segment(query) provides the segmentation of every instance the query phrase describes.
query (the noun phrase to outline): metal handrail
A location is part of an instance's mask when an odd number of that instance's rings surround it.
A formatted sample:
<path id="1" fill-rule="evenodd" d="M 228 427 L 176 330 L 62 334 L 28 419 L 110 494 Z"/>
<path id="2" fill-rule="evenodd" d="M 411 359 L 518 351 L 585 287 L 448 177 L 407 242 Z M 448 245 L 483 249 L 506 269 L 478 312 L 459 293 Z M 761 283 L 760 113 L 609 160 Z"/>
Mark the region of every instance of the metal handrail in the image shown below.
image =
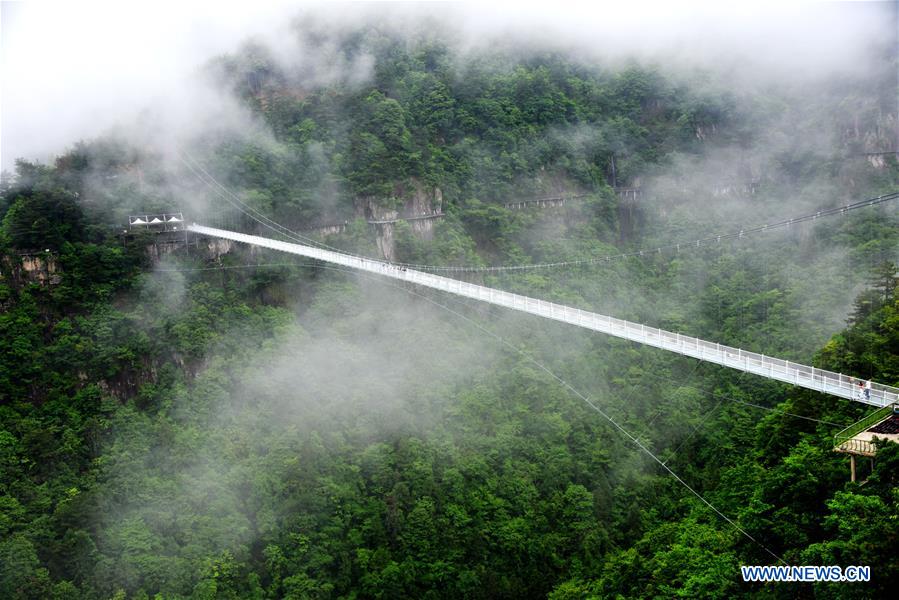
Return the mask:
<path id="1" fill-rule="evenodd" d="M 835 446 L 835 450 L 845 452 L 872 455 L 876 455 L 877 451 L 877 446 L 872 442 L 864 440 L 854 439 L 848 439 Z"/>
<path id="2" fill-rule="evenodd" d="M 834 437 L 834 446 L 839 447 L 855 436 L 864 431 L 891 415 L 894 409 L 893 405 L 888 405 L 877 410 L 858 421 L 848 426 L 839 432 Z"/>
<path id="3" fill-rule="evenodd" d="M 395 279 L 420 285 L 574 325 L 667 350 L 805 388 L 880 407 L 899 402 L 899 388 L 873 382 L 866 395 L 856 384 L 858 380 L 849 376 L 783 360 L 704 340 L 563 305 L 419 271 L 381 261 L 283 241 L 202 226 L 194 224 L 188 228 L 197 233 L 269 248 L 383 275 Z"/>

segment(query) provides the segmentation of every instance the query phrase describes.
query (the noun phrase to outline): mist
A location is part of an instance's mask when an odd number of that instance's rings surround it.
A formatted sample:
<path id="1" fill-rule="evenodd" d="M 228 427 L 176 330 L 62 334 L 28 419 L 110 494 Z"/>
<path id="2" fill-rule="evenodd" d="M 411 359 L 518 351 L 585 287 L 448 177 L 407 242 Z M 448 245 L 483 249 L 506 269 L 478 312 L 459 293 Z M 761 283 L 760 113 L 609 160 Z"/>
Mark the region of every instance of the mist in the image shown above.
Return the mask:
<path id="1" fill-rule="evenodd" d="M 48 160 L 76 142 L 117 125 L 130 126 L 144 113 L 161 113 L 168 125 L 153 132 L 156 140 L 190 137 L 186 130 L 214 114 L 222 95 L 209 91 L 200 69 L 212 58 L 231 51 L 250 40 L 271 50 L 277 59 L 305 77 L 305 85 L 326 85 L 339 78 L 364 81 L 370 73 L 365 57 L 349 65 L 323 45 L 312 50 L 290 33 L 294 23 L 313 23 L 322 30 L 348 29 L 368 21 L 392 31 L 424 30 L 474 53 L 497 45 L 525 49 L 555 48 L 578 55 L 586 62 L 658 61 L 673 69 L 709 68 L 728 72 L 735 86 L 763 86 L 777 83 L 801 86 L 804 82 L 865 68 L 864 54 L 871 42 L 895 34 L 896 12 L 891 3 L 754 2 L 745 4 L 640 2 L 627 4 L 573 3 L 560 10 L 537 3 L 503 3 L 490 7 L 468 4 L 292 4 L 280 2 L 222 8 L 214 3 L 191 3 L 176 10 L 161 10 L 159 4 L 5 2 L 2 6 L 2 169 L 10 170 L 16 158 Z"/>
<path id="2" fill-rule="evenodd" d="M 96 558 L 84 579 L 103 593 L 213 594 L 236 563 L 265 566 L 264 583 L 246 568 L 246 590 L 266 585 L 270 595 L 335 591 L 328 576 L 365 584 L 409 566 L 398 550 L 408 542 L 416 561 L 445 533 L 451 546 L 510 561 L 512 574 L 537 555 L 539 585 L 555 585 L 563 548 L 575 557 L 564 577 L 595 578 L 603 558 L 635 548 L 641 533 L 690 513 L 675 483 L 603 417 L 609 414 L 705 493 L 746 467 L 748 481 L 772 465 L 739 462 L 756 451 L 757 413 L 721 410 L 720 391 L 765 403 L 808 401 L 779 387 L 662 351 L 489 306 L 302 262 L 262 249 L 200 238 L 161 252 L 152 236 L 121 230 L 128 214 L 183 210 L 189 221 L 231 217 L 227 193 L 201 178 L 184 158 L 189 153 L 229 190 L 275 221 L 299 229 L 323 218 L 339 219 L 346 231 L 324 241 L 346 251 L 377 257 L 371 207 L 392 210 L 413 193 L 446 208 L 428 237 L 397 224 L 401 262 L 512 265 L 585 259 L 706 238 L 861 199 L 890 184 L 892 174 L 869 155 L 897 150 L 895 3 L 769 2 L 723 5 L 713 2 L 532 4 L 274 3 L 263 6 L 2 3 L 1 161 L 5 180 L 19 158 L 50 163 L 68 149 L 88 167 L 77 173 L 80 205 L 110 247 L 104 255 L 90 241 L 90 273 L 134 253 L 127 286 L 109 282 L 90 292 L 103 300 L 67 313 L 51 361 L 110 345 L 102 360 L 127 362 L 118 389 L 104 371 L 78 401 L 100 405 L 90 483 L 83 493 L 66 479 L 61 507 L 87 505 L 86 533 L 61 551 Z M 877 265 L 899 261 L 897 209 L 879 208 L 713 246 L 574 268 L 469 274 L 471 281 L 805 363 L 845 325 Z M 593 90 L 572 98 L 572 119 L 521 119 L 514 143 L 502 144 L 518 106 L 466 105 L 452 138 L 430 133 L 412 159 L 451 167 L 423 171 L 428 182 L 358 184 L 356 171 L 401 179 L 414 171 L 352 167 L 355 139 L 367 134 L 367 109 L 403 131 L 417 94 L 457 86 L 459 95 L 542 62 L 563 64 L 569 86 Z M 506 210 L 503 202 L 577 193 L 587 198 L 556 213 Z M 386 47 L 426 64 L 408 78 L 382 72 Z M 628 228 L 616 186 L 641 190 Z M 654 87 L 652 101 L 629 108 L 628 85 Z M 318 555 L 346 540 L 357 544 L 347 554 Z M 435 65 L 415 54 L 435 42 Z M 571 519 L 574 533 L 556 534 L 555 524 Z M 776 491 L 753 506 L 780 506 Z M 825 430 L 797 429 L 794 441 Z M 433 75 L 438 87 L 414 87 Z M 730 515 L 750 509 L 734 502 Z"/>

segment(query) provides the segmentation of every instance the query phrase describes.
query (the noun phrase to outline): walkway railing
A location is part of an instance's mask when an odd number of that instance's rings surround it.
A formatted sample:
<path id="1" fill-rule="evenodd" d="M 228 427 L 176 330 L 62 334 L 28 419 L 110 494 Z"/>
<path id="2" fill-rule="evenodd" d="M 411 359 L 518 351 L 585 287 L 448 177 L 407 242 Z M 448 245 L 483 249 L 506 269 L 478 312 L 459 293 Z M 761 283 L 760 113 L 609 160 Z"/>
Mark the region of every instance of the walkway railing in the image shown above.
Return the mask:
<path id="1" fill-rule="evenodd" d="M 855 423 L 838 432 L 834 437 L 834 445 L 835 449 L 858 450 L 868 451 L 866 444 L 876 451 L 876 448 L 869 442 L 861 440 L 852 440 L 852 438 L 868 429 L 889 416 L 893 413 L 893 405 L 888 405 L 877 410 Z M 861 442 L 861 444 L 856 444 L 856 442 Z"/>
<path id="2" fill-rule="evenodd" d="M 869 441 L 856 439 L 848 439 L 835 446 L 834 451 L 852 454 L 857 454 L 867 456 L 876 456 L 877 452 L 877 446 L 873 443 Z"/>
<path id="3" fill-rule="evenodd" d="M 385 276 L 570 324 L 670 351 L 779 381 L 875 406 L 886 406 L 899 400 L 899 388 L 873 383 L 867 394 L 858 386 L 858 380 L 849 376 L 779 359 L 604 315 L 432 274 L 405 268 L 382 261 L 359 257 L 313 247 L 192 224 L 189 229 L 197 233 L 286 252 Z"/>

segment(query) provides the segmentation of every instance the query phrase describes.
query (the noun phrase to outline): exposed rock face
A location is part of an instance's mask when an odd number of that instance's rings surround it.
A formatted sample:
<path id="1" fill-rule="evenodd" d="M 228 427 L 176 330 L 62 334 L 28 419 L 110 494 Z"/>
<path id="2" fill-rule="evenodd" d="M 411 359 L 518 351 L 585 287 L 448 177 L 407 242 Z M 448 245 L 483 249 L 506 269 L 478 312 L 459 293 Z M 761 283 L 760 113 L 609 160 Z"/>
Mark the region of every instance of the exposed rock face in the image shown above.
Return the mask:
<path id="1" fill-rule="evenodd" d="M 894 112 L 885 111 L 881 108 L 872 106 L 860 106 L 850 113 L 843 125 L 842 138 L 842 143 L 849 148 L 850 152 L 859 153 L 863 156 L 870 166 L 876 169 L 885 169 L 891 162 L 893 158 L 899 159 L 899 120 Z M 854 174 L 850 170 L 850 181 Z"/>
<path id="2" fill-rule="evenodd" d="M 431 241 L 433 238 L 434 228 L 437 221 L 436 217 L 433 219 L 421 218 L 423 219 L 409 220 L 413 234 L 420 239 L 427 241 Z M 439 213 L 437 214 L 441 215 L 444 213 Z"/>
<path id="3" fill-rule="evenodd" d="M 206 254 L 211 259 L 217 259 L 224 255 L 229 253 L 234 246 L 234 242 L 230 240 L 215 238 L 208 238 L 205 240 Z"/>
<path id="4" fill-rule="evenodd" d="M 876 154 L 870 154 L 866 155 L 866 159 L 871 166 L 877 169 L 882 169 L 886 168 L 887 164 L 887 159 L 892 153 L 878 153 Z M 894 155 L 899 161 L 899 151 Z"/>
<path id="5" fill-rule="evenodd" d="M 443 197 L 440 188 L 427 188 L 418 181 L 412 181 L 411 185 L 397 186 L 391 203 L 375 197 L 357 197 L 354 203 L 355 218 L 365 218 L 375 230 L 377 246 L 381 255 L 388 260 L 396 260 L 395 230 L 396 222 L 401 220 L 409 222 L 413 234 L 423 240 L 432 240 L 436 221 L 443 217 Z M 182 232 L 159 233 L 152 244 L 147 246 L 146 251 L 152 265 L 158 264 L 169 254 L 197 250 L 208 260 L 215 260 L 232 251 L 233 243 L 228 240 L 192 237 L 185 239 Z M 320 226 L 304 232 L 324 236 L 342 233 L 347 230 L 348 220 L 344 222 Z M 257 249 L 251 245 L 249 251 L 252 255 Z"/>
<path id="6" fill-rule="evenodd" d="M 894 113 L 868 106 L 859 108 L 853 113 L 850 121 L 844 125 L 843 142 L 860 146 L 861 151 L 866 154 L 890 153 L 896 152 L 899 139 L 899 121 Z"/>
<path id="7" fill-rule="evenodd" d="M 443 212 L 443 202 L 442 191 L 436 187 L 427 191 L 420 183 L 416 182 L 415 186 L 409 195 L 404 207 L 402 214 L 405 217 L 413 217 L 426 216 Z"/>
<path id="8" fill-rule="evenodd" d="M 867 155 L 866 159 L 872 167 L 879 169 L 885 168 L 885 160 L 883 155 L 877 154 L 873 154 L 871 155 Z"/>
<path id="9" fill-rule="evenodd" d="M 356 199 L 355 208 L 357 216 L 365 218 L 376 228 L 376 242 L 382 256 L 389 261 L 395 260 L 395 221 L 406 220 L 410 223 L 413 232 L 417 237 L 427 240 L 432 239 L 435 222 L 443 215 L 443 200 L 442 191 L 436 187 L 428 189 L 417 180 L 413 180 L 411 186 L 398 186 L 395 190 L 396 208 L 385 207 L 375 197 L 361 197 Z"/>
<path id="10" fill-rule="evenodd" d="M 387 221 L 396 220 L 399 215 L 399 211 L 395 209 L 380 205 L 378 198 L 371 196 L 363 196 L 356 198 L 354 203 L 356 215 L 370 221 Z"/>
<path id="11" fill-rule="evenodd" d="M 151 265 L 157 266 L 167 255 L 188 252 L 199 252 L 206 260 L 216 260 L 232 251 L 235 243 L 230 240 L 215 238 L 197 238 L 192 233 L 190 238 L 185 238 L 183 234 L 171 235 L 163 233 L 158 235 L 155 241 L 146 247 L 146 252 L 150 260 Z M 251 255 L 257 250 L 251 245 L 248 250 Z"/>
<path id="12" fill-rule="evenodd" d="M 179 241 L 173 241 L 159 242 L 151 244 L 146 247 L 146 251 L 152 265 L 157 265 L 166 256 L 178 252 L 183 252 L 186 245 L 183 239 Z"/>
<path id="13" fill-rule="evenodd" d="M 24 285 L 30 283 L 36 283 L 40 285 L 56 285 L 62 281 L 61 270 L 54 256 L 49 253 L 35 253 L 19 255 L 19 262 L 5 260 L 0 271 L 0 281 L 7 279 L 18 285 Z"/>
<path id="14" fill-rule="evenodd" d="M 46 256 L 26 256 L 22 257 L 22 269 L 25 274 L 26 279 L 36 282 L 42 285 L 46 284 L 53 285 L 57 284 L 61 281 L 61 277 L 56 260 L 52 255 L 47 254 Z"/>
<path id="15" fill-rule="evenodd" d="M 306 231 L 306 233 L 311 233 L 322 236 L 329 236 L 339 234 L 345 232 L 349 223 L 345 221 L 344 223 L 340 223 L 322 226 L 312 229 Z"/>
<path id="16" fill-rule="evenodd" d="M 395 228 L 394 223 L 385 223 L 374 226 L 377 228 L 376 235 L 376 241 L 378 249 L 383 258 L 389 261 L 394 261 L 396 257 L 394 232 Z"/>

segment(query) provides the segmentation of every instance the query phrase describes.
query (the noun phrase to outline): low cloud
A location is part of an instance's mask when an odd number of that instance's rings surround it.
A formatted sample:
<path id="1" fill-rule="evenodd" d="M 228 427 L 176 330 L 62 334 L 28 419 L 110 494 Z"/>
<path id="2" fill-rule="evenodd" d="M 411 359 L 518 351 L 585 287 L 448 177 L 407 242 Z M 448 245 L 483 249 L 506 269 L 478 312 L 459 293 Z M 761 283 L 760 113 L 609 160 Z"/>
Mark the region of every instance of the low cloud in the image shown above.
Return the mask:
<path id="1" fill-rule="evenodd" d="M 333 39 L 297 38 L 296 23 L 304 23 L 304 31 L 332 32 L 373 21 L 382 29 L 443 37 L 459 47 L 477 50 L 498 46 L 573 50 L 587 62 L 637 59 L 663 62 L 670 67 L 726 69 L 734 86 L 759 85 L 772 81 L 800 83 L 811 78 L 865 69 L 864 56 L 870 45 L 895 35 L 895 6 L 891 3 L 755 3 L 735 6 L 696 1 L 683 3 L 639 2 L 628 6 L 579 3 L 559 7 L 536 3 L 491 5 L 395 4 L 291 4 L 281 2 L 227 6 L 209 2 L 189 3 L 171 11 L 154 3 L 2 3 L 2 169 L 10 169 L 17 157 L 46 160 L 81 139 L 95 136 L 117 123 L 130 122 L 149 106 L 182 126 L 195 114 L 190 105 L 209 106 L 198 83 L 200 69 L 212 58 L 234 50 L 252 39 L 271 51 L 273 59 L 310 85 L 363 82 L 371 75 L 372 61 L 367 55 L 346 56 L 335 47 Z"/>

